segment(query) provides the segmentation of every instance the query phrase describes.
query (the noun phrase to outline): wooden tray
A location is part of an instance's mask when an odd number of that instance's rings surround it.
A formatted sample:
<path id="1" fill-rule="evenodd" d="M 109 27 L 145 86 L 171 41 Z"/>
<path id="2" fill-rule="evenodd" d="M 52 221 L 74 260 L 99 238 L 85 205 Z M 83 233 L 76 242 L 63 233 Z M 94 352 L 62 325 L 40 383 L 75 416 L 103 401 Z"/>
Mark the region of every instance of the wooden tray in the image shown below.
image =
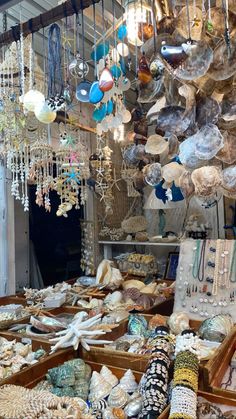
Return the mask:
<path id="1" fill-rule="evenodd" d="M 232 398 L 236 400 L 236 392 L 231 390 L 226 390 L 221 388 L 221 384 L 226 371 L 230 364 L 231 359 L 236 349 L 236 325 L 232 331 L 225 339 L 218 349 L 215 355 L 208 362 L 205 366 L 204 371 L 204 381 L 206 385 L 207 390 L 214 393 L 226 398 Z"/>
<path id="2" fill-rule="evenodd" d="M 34 367 L 30 367 L 29 371 L 22 371 L 22 375 L 17 377 L 17 381 L 13 384 L 22 385 L 27 388 L 34 388 L 40 381 L 44 380 L 48 370 L 58 366 L 69 360 L 74 359 L 78 357 L 78 353 L 72 350 L 68 350 L 64 352 L 56 353 L 50 357 L 46 358 L 40 365 L 36 364 Z M 105 364 L 116 376 L 119 380 L 127 370 L 125 368 L 117 367 L 109 364 Z M 92 369 L 99 372 L 104 364 L 100 362 L 94 362 L 85 360 L 85 362 L 90 365 Z M 138 371 L 133 370 L 134 375 L 138 383 L 143 375 Z M 156 419 L 163 419 L 168 418 L 167 413 L 167 409 Z"/>
<path id="3" fill-rule="evenodd" d="M 35 368 L 40 368 L 41 364 L 49 359 L 49 363 L 50 361 L 53 357 L 53 355 L 49 355 L 50 349 L 50 345 L 45 343 L 40 342 L 35 340 L 29 339 L 25 342 L 21 337 L 13 336 L 9 334 L 9 336 L 3 335 L 1 332 L 0 335 L 1 336 L 11 341 L 12 340 L 16 340 L 17 342 L 27 343 L 31 343 L 32 347 L 32 350 L 35 351 L 39 349 L 44 349 L 48 354 L 37 362 L 36 364 L 24 367 L 18 372 L 3 380 L 0 380 L 0 385 L 7 384 L 16 384 L 20 381 L 24 386 L 24 377 L 22 381 L 21 376 L 25 377 L 32 374 L 32 370 Z M 66 351 L 64 350 L 59 352 L 63 353 Z"/>

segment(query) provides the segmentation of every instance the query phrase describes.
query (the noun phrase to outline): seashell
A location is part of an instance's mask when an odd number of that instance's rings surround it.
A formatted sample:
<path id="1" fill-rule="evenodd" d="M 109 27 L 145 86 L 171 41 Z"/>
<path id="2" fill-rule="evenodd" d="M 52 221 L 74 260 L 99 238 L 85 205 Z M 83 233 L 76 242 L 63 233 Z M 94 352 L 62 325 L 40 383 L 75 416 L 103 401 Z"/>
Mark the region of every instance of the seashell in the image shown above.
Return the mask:
<path id="1" fill-rule="evenodd" d="M 136 417 L 139 413 L 141 411 L 142 405 L 142 400 L 139 396 L 139 398 L 137 398 L 128 403 L 125 407 L 124 410 L 128 417 Z"/>
<path id="2" fill-rule="evenodd" d="M 128 334 L 133 335 L 145 335 L 148 325 L 146 320 L 144 316 L 140 315 L 132 314 L 129 318 L 127 330 L 128 330 Z"/>
<path id="3" fill-rule="evenodd" d="M 125 299 L 126 305 L 130 299 L 132 300 L 131 303 L 135 301 L 139 298 L 141 294 L 139 290 L 136 288 L 129 288 L 123 292 L 123 294 Z"/>
<path id="4" fill-rule="evenodd" d="M 201 325 L 199 329 L 199 334 L 201 338 L 212 341 L 218 342 L 222 342 L 225 338 L 231 331 L 233 327 L 233 321 L 231 316 L 227 314 L 220 314 L 205 320 Z"/>
<path id="5" fill-rule="evenodd" d="M 175 28 L 180 35 L 185 39 L 189 39 L 197 41 L 201 40 L 203 24 L 202 17 L 202 11 L 200 8 L 189 5 L 186 7 L 182 7 L 180 12 L 178 15 L 177 19 L 175 21 Z M 190 26 L 190 34 L 188 31 L 188 12 L 189 14 L 189 19 L 192 23 Z"/>
<path id="6" fill-rule="evenodd" d="M 149 329 L 154 329 L 159 326 L 166 326 L 166 321 L 165 317 L 161 316 L 163 315 L 157 314 L 153 316 L 150 320 L 148 326 Z"/>
<path id="7" fill-rule="evenodd" d="M 193 194 L 195 189 L 191 177 L 191 172 L 187 171 L 184 171 L 181 175 L 179 179 L 179 186 L 183 195 L 185 198 L 189 197 Z"/>
<path id="8" fill-rule="evenodd" d="M 149 309 L 153 306 L 154 300 L 152 296 L 145 294 L 141 295 L 136 301 L 136 304 L 141 306 L 145 309 L 143 310 L 147 310 Z"/>
<path id="9" fill-rule="evenodd" d="M 20 342 L 16 342 L 14 346 L 14 351 L 15 353 L 24 357 L 28 354 L 30 350 L 30 346 L 28 345 L 24 345 L 24 344 Z"/>
<path id="10" fill-rule="evenodd" d="M 127 417 L 123 409 L 119 408 L 113 408 L 112 411 L 113 414 L 116 419 L 126 419 Z"/>
<path id="11" fill-rule="evenodd" d="M 92 401 L 96 401 L 107 397 L 110 393 L 112 389 L 112 388 L 111 384 L 106 381 L 98 372 L 94 371 L 93 372 L 90 383 L 89 395 L 89 399 Z"/>
<path id="12" fill-rule="evenodd" d="M 187 44 L 182 44 L 183 46 L 185 45 L 188 50 L 189 47 L 189 52 L 187 52 L 187 59 L 183 62 L 182 66 L 176 69 L 175 74 L 178 77 L 183 80 L 194 80 L 203 76 L 206 74 L 213 60 L 213 52 L 209 45 L 203 40 L 191 46 Z"/>
<path id="13" fill-rule="evenodd" d="M 162 177 L 161 172 L 161 167 L 160 163 L 151 163 L 153 164 L 146 165 L 143 169 L 144 178 L 147 184 L 153 187 L 154 186 L 156 185 L 160 182 Z M 167 145 L 168 147 L 168 143 L 166 141 Z"/>
<path id="14" fill-rule="evenodd" d="M 168 318 L 167 323 L 170 328 L 171 332 L 175 334 L 176 335 L 180 334 L 183 331 L 189 329 L 189 318 L 187 314 L 182 312 L 175 312 L 177 313 L 172 313 L 170 317 Z"/>
<path id="15" fill-rule="evenodd" d="M 64 329 L 64 324 L 57 320 L 50 317 L 44 316 L 35 317 L 37 316 L 31 316 L 30 318 L 30 322 L 32 325 L 32 326 L 41 331 L 47 333 L 59 331 L 63 329 Z"/>
<path id="16" fill-rule="evenodd" d="M 176 162 L 172 162 L 167 164 L 162 167 L 162 176 L 164 180 L 168 183 L 178 180 L 181 175 L 185 170 L 183 166 Z"/>
<path id="17" fill-rule="evenodd" d="M 154 155 L 162 154 L 164 152 L 168 149 L 168 143 L 162 136 L 155 134 L 154 134 L 149 137 L 148 138 L 145 147 L 146 154 L 147 153 Z"/>
<path id="18" fill-rule="evenodd" d="M 208 73 L 211 78 L 216 81 L 221 80 L 225 80 L 229 78 L 235 74 L 236 70 L 236 37 L 231 38 L 231 53 L 228 57 L 228 47 L 223 39 L 216 47 L 214 51 L 213 57 L 213 61 L 209 69 Z"/>
<path id="19" fill-rule="evenodd" d="M 113 414 L 113 409 L 109 407 L 105 409 L 102 413 L 102 419 L 115 419 L 115 416 Z"/>
<path id="20" fill-rule="evenodd" d="M 137 232 L 135 235 L 135 240 L 139 242 L 141 241 L 145 242 L 148 241 L 148 236 L 147 232 Z"/>
<path id="21" fill-rule="evenodd" d="M 120 304 L 123 299 L 123 297 L 122 292 L 118 291 L 116 291 L 111 294 L 110 292 L 105 298 L 104 301 L 104 305 L 108 304 L 115 305 Z"/>
<path id="22" fill-rule="evenodd" d="M 212 124 L 216 124 L 221 113 L 221 107 L 217 101 L 211 97 L 203 96 L 204 97 L 200 97 L 198 101 L 197 99 L 196 117 L 196 121 L 198 125 L 199 128 L 203 126 L 204 125 L 211 123 Z"/>
<path id="23" fill-rule="evenodd" d="M 107 401 L 104 399 L 100 399 L 100 400 L 93 402 L 91 406 L 93 410 L 98 411 L 105 410 L 107 407 Z"/>
<path id="24" fill-rule="evenodd" d="M 228 192 L 230 194 L 235 194 L 236 192 L 236 166 L 234 165 L 235 166 L 230 166 L 226 168 L 222 171 L 222 186 L 223 190 Z"/>
<path id="25" fill-rule="evenodd" d="M 137 280 L 129 280 L 125 281 L 122 285 L 125 290 L 128 290 L 130 288 L 137 288 L 139 291 L 144 285 L 145 284 L 141 281 Z"/>
<path id="26" fill-rule="evenodd" d="M 138 385 L 136 382 L 135 377 L 133 373 L 130 369 L 128 369 L 120 380 L 120 382 L 119 386 L 128 393 L 132 393 L 137 390 L 138 386 Z"/>
<path id="27" fill-rule="evenodd" d="M 96 280 L 96 284 L 104 284 L 104 285 L 108 284 L 111 280 L 111 273 L 112 275 L 111 266 L 111 261 L 104 259 L 99 265 L 97 269 Z"/>
<path id="28" fill-rule="evenodd" d="M 111 407 L 116 407 L 120 408 L 124 406 L 125 406 L 128 401 L 129 398 L 127 392 L 124 390 L 118 385 L 112 389 L 108 398 L 108 405 Z"/>
<path id="29" fill-rule="evenodd" d="M 101 368 L 100 374 L 110 385 L 111 383 L 112 388 L 116 386 L 118 384 L 118 380 L 117 378 L 112 372 L 109 368 L 104 365 L 103 364 L 102 370 Z"/>
<path id="30" fill-rule="evenodd" d="M 202 126 L 200 130 L 193 136 L 195 140 L 195 154 L 199 159 L 206 160 L 210 160 L 223 148 L 224 144 L 224 140 L 222 135 L 217 126 L 213 124 L 208 124 L 203 126 Z"/>
<path id="31" fill-rule="evenodd" d="M 199 196 L 206 197 L 210 196 L 216 193 L 219 186 L 221 186 L 222 182 L 222 174 L 219 168 L 215 166 L 204 166 L 204 167 L 197 169 L 195 169 L 192 173 L 191 177 L 195 187 L 195 194 Z"/>
<path id="32" fill-rule="evenodd" d="M 121 351 L 127 352 L 128 351 L 130 347 L 130 343 L 126 341 L 118 341 L 116 344 L 116 350 Z"/>
<path id="33" fill-rule="evenodd" d="M 150 284 L 145 286 L 141 289 L 141 293 L 146 294 L 151 294 L 155 293 L 156 285 L 156 283 L 152 283 Z"/>

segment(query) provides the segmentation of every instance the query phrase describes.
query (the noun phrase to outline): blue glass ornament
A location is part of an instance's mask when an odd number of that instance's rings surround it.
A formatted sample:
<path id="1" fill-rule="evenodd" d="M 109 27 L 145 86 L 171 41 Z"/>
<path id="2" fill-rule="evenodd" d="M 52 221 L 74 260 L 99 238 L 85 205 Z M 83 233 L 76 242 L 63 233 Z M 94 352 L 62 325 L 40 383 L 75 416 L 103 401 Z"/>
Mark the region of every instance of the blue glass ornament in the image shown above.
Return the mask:
<path id="1" fill-rule="evenodd" d="M 125 39 L 123 38 L 126 38 L 128 32 L 127 30 L 127 26 L 125 25 L 121 25 L 118 30 L 117 33 L 118 39 L 122 41 Z"/>
<path id="2" fill-rule="evenodd" d="M 93 104 L 97 104 L 98 103 L 103 99 L 104 95 L 104 93 L 100 90 L 99 86 L 99 82 L 98 81 L 94 81 L 90 89 L 89 96 L 89 102 Z"/>
<path id="3" fill-rule="evenodd" d="M 91 54 L 91 59 L 94 60 L 95 60 L 95 56 L 97 61 L 98 61 L 102 58 L 108 54 L 109 50 L 109 43 L 107 42 L 103 43 L 105 44 L 100 44 L 96 47 L 96 51 L 94 50 Z"/>
<path id="4" fill-rule="evenodd" d="M 78 101 L 86 103 L 87 102 L 89 102 L 89 94 L 91 86 L 91 82 L 85 80 L 81 82 L 80 82 L 76 88 L 76 97 Z"/>
<path id="5" fill-rule="evenodd" d="M 126 73 L 126 66 L 124 58 L 121 57 L 120 62 L 120 67 L 123 74 L 124 76 Z"/>
<path id="6" fill-rule="evenodd" d="M 121 70 L 119 66 L 115 65 L 113 65 L 110 69 L 111 72 L 113 77 L 117 79 L 121 76 Z"/>
<path id="7" fill-rule="evenodd" d="M 113 101 L 111 100 L 110 99 L 107 103 L 107 107 L 106 112 L 108 115 L 112 113 L 113 112 L 114 104 L 113 106 Z"/>

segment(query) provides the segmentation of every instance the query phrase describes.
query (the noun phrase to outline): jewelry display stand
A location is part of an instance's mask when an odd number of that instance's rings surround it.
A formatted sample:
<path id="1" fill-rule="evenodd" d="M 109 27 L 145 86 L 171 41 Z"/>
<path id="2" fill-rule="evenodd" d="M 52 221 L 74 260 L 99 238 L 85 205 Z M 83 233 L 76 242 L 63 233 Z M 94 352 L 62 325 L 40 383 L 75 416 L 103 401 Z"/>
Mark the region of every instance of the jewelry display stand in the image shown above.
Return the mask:
<path id="1" fill-rule="evenodd" d="M 180 250 L 179 264 L 177 270 L 174 312 L 185 311 L 191 319 L 202 320 L 220 314 L 230 314 L 235 324 L 236 322 L 236 244 L 234 240 L 199 240 L 187 239 L 181 243 Z"/>

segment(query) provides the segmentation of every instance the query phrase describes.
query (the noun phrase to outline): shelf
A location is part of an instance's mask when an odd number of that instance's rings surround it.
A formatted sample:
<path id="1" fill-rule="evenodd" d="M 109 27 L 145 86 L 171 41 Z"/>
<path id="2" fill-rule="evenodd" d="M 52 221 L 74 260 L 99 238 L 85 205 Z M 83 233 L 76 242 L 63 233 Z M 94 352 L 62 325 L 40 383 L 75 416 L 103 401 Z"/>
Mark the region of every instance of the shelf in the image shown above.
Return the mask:
<path id="1" fill-rule="evenodd" d="M 99 241 L 98 243 L 102 245 L 131 245 L 135 246 L 139 245 L 146 246 L 169 246 L 173 247 L 180 246 L 180 242 L 153 242 L 145 241 L 147 242 L 129 241 Z"/>

